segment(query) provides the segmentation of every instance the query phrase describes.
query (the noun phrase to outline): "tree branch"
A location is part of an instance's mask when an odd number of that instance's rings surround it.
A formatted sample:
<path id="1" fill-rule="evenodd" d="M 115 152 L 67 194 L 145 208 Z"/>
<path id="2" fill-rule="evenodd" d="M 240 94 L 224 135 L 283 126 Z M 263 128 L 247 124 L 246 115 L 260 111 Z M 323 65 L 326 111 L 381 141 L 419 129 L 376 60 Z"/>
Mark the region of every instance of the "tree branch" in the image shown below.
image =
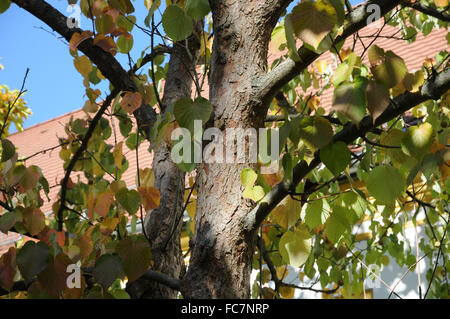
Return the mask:
<path id="1" fill-rule="evenodd" d="M 407 92 L 392 100 L 388 108 L 378 117 L 374 124 L 371 116 L 367 116 L 357 125 L 352 123 L 348 125 L 333 137 L 333 143 L 340 141 L 348 144 L 357 138 L 363 136 L 369 131 L 393 119 L 413 107 L 429 99 L 438 100 L 446 91 L 450 89 L 450 68 L 440 73 L 432 76 L 422 87 L 420 91 L 415 93 Z M 252 231 L 256 229 L 283 198 L 287 196 L 305 176 L 321 163 L 319 155 L 318 150 L 309 165 L 303 160 L 295 166 L 293 172 L 293 179 L 292 184 L 284 181 L 276 185 L 272 189 L 243 220 L 243 227 L 248 231 Z"/>
<path id="2" fill-rule="evenodd" d="M 81 144 L 74 155 L 71 159 L 66 169 L 64 178 L 61 184 L 61 195 L 60 206 L 57 213 L 58 231 L 62 231 L 63 221 L 63 212 L 65 208 L 66 194 L 67 190 L 67 186 L 71 173 L 74 168 L 76 163 L 80 157 L 87 148 L 88 142 L 94 131 L 97 125 L 104 113 L 111 103 L 113 99 L 120 91 L 119 89 L 115 88 L 107 97 L 103 103 L 101 107 L 92 120 L 86 133 L 81 142 Z"/>
<path id="3" fill-rule="evenodd" d="M 136 87 L 131 78 L 116 59 L 109 53 L 94 44 L 91 38 L 80 43 L 77 48 L 82 52 L 88 56 L 90 60 L 94 62 L 100 70 L 103 75 L 117 88 L 121 90 L 125 90 L 136 91 Z M 62 36 L 69 42 L 72 36 L 76 32 L 80 33 L 84 31 L 77 28 L 68 28 L 67 23 L 67 17 L 43 0 L 12 0 L 12 2 L 24 9 L 45 23 Z"/>
<path id="4" fill-rule="evenodd" d="M 304 70 L 321 55 L 308 49 L 304 45 L 297 50 L 301 61 L 297 62 L 290 58 L 286 60 L 270 72 L 255 81 L 258 87 L 256 95 L 264 101 L 270 101 L 279 90 L 292 79 Z M 334 40 L 335 45 L 344 40 L 349 36 L 368 25 L 368 18 L 372 15 L 372 11 L 367 9 L 369 5 L 378 5 L 381 10 L 381 14 L 380 18 L 390 11 L 402 1 L 399 0 L 370 0 L 354 8 L 347 16 L 348 23 L 344 27 L 343 33 Z"/>
<path id="5" fill-rule="evenodd" d="M 155 270 L 148 270 L 143 276 L 143 278 L 151 280 L 157 282 L 166 286 L 174 290 L 180 291 L 181 289 L 181 280 L 174 278 L 162 273 L 154 271 Z"/>
<path id="6" fill-rule="evenodd" d="M 413 3 L 406 1 L 405 1 L 401 4 L 406 7 L 409 7 L 425 14 L 446 22 L 450 22 L 450 15 L 444 12 L 442 12 L 428 6 L 424 5 L 418 1 L 417 1 Z"/>
<path id="7" fill-rule="evenodd" d="M 332 294 L 336 292 L 339 288 L 339 286 L 330 290 L 328 289 L 317 289 L 313 288 L 314 284 L 309 287 L 304 286 L 300 286 L 293 284 L 287 283 L 280 279 L 277 274 L 276 269 L 267 251 L 263 245 L 261 237 L 258 237 L 258 246 L 270 272 L 272 281 L 274 281 L 275 285 L 275 289 L 278 293 L 278 289 L 283 286 L 301 290 L 307 290 L 312 291 L 318 293 Z M 259 288 L 262 289 L 262 287 Z"/>
<path id="8" fill-rule="evenodd" d="M 141 278 L 143 278 L 157 282 L 178 291 L 181 289 L 181 280 L 174 278 L 162 273 L 151 270 L 147 270 Z M 0 296 L 3 296 L 15 291 L 27 291 L 29 287 L 36 279 L 33 279 L 31 282 L 27 283 L 24 280 L 15 282 L 10 292 L 0 287 Z M 93 268 L 82 268 L 84 273 L 90 275 L 92 274 Z"/>

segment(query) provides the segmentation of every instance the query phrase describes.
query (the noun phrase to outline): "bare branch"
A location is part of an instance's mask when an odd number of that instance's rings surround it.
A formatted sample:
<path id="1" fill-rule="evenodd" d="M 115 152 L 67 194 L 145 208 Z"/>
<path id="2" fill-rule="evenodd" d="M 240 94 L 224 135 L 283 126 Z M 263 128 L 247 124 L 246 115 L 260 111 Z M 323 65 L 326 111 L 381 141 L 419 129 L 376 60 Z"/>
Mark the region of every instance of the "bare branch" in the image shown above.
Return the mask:
<path id="1" fill-rule="evenodd" d="M 111 103 L 114 97 L 120 92 L 118 89 L 114 89 L 108 96 L 103 103 L 103 104 L 92 120 L 89 126 L 88 130 L 83 138 L 80 146 L 74 155 L 71 159 L 68 165 L 66 170 L 65 175 L 61 184 L 61 197 L 60 206 L 57 213 L 58 227 L 58 231 L 62 231 L 63 223 L 63 212 L 65 208 L 66 194 L 67 190 L 67 186 L 71 173 L 74 168 L 76 163 L 80 157 L 87 148 L 88 143 L 97 125 L 104 113 Z"/>

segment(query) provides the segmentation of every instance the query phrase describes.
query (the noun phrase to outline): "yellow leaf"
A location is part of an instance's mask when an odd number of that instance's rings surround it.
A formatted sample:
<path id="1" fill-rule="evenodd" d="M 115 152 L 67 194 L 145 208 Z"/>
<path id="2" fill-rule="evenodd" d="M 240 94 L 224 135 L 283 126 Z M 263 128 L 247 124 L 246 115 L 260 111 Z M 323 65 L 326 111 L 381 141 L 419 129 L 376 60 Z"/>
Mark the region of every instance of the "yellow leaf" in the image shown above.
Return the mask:
<path id="1" fill-rule="evenodd" d="M 280 204 L 280 205 L 275 208 L 272 213 L 272 220 L 282 227 L 287 229 L 295 225 L 299 218 L 302 207 L 300 202 L 294 200 L 290 197 L 286 197 Z"/>
<path id="2" fill-rule="evenodd" d="M 262 199 L 265 195 L 265 193 L 262 187 L 257 185 L 255 186 L 247 186 L 243 192 L 242 195 L 243 198 L 247 198 L 252 200 L 256 202 Z"/>
<path id="3" fill-rule="evenodd" d="M 84 55 L 83 56 L 75 58 L 74 63 L 75 67 L 80 74 L 84 76 L 82 77 L 87 77 L 90 72 L 91 72 L 92 68 L 92 64 L 88 57 Z"/>
<path id="4" fill-rule="evenodd" d="M 285 299 L 292 299 L 294 297 L 295 289 L 291 287 L 282 286 L 279 291 L 281 296 Z"/>
<path id="5" fill-rule="evenodd" d="M 119 170 L 122 170 L 123 152 L 123 141 L 120 141 L 115 147 L 113 151 L 114 162 L 116 166 Z"/>
<path id="6" fill-rule="evenodd" d="M 434 0 L 435 5 L 438 7 L 447 7 L 449 5 L 449 1 L 447 0 Z"/>
<path id="7" fill-rule="evenodd" d="M 289 274 L 289 270 L 286 265 L 284 265 L 276 268 L 277 277 L 281 280 L 285 279 L 288 275 Z"/>
<path id="8" fill-rule="evenodd" d="M 196 201 L 195 199 L 190 201 L 192 202 L 188 204 L 186 208 L 187 211 L 189 216 L 190 216 L 192 220 L 193 219 L 195 218 L 196 208 Z"/>
<path id="9" fill-rule="evenodd" d="M 321 74 L 325 73 L 325 71 L 327 71 L 328 64 L 326 60 L 319 60 L 315 62 L 315 66 L 316 66 L 318 70 Z"/>
<path id="10" fill-rule="evenodd" d="M 100 231 L 104 236 L 108 236 L 114 231 L 117 226 L 119 222 L 119 218 L 111 217 L 107 217 L 101 222 L 100 227 Z"/>
<path id="11" fill-rule="evenodd" d="M 160 194 L 159 190 L 154 187 L 138 187 L 138 192 L 140 193 L 145 210 L 151 210 L 155 209 L 159 206 L 160 202 Z"/>
<path id="12" fill-rule="evenodd" d="M 83 108 L 83 110 L 87 113 L 96 113 L 98 109 L 98 105 L 94 102 L 92 102 L 89 100 L 87 100 L 84 105 Z"/>
<path id="13" fill-rule="evenodd" d="M 151 168 L 146 168 L 144 169 L 140 169 L 139 171 L 140 183 L 136 183 L 142 187 L 154 187 L 155 177 L 154 173 Z"/>
<path id="14" fill-rule="evenodd" d="M 89 38 L 94 34 L 90 31 L 85 31 L 81 33 L 81 34 L 77 32 L 74 33 L 71 38 L 69 42 L 69 48 L 71 52 L 75 52 L 76 48 L 78 47 L 80 43 Z"/>

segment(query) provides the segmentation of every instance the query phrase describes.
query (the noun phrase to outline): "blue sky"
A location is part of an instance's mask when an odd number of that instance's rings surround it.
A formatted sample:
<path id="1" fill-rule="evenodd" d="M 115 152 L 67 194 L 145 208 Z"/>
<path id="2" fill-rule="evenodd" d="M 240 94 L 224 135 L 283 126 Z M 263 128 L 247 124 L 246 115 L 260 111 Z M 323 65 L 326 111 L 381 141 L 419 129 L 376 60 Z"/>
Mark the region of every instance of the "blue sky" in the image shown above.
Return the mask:
<path id="1" fill-rule="evenodd" d="M 86 100 L 84 96 L 85 90 L 82 84 L 82 77 L 76 70 L 73 64 L 73 59 L 69 53 L 68 46 L 58 39 L 56 33 L 51 33 L 51 29 L 38 19 L 12 3 L 10 7 L 5 13 L 0 15 L 0 36 L 2 43 L 0 50 L 0 63 L 4 65 L 4 70 L 0 70 L 0 84 L 7 84 L 10 89 L 20 88 L 27 66 L 30 70 L 26 84 L 27 92 L 24 97 L 34 114 L 25 121 L 25 128 L 77 109 L 81 108 Z M 139 57 L 142 49 L 150 45 L 150 38 L 135 27 L 133 31 L 134 45 L 131 55 L 135 62 Z M 137 0 L 133 2 L 136 10 L 137 23 L 142 25 L 147 13 L 143 0 Z M 46 0 L 65 15 L 71 14 L 66 12 L 67 0 Z M 83 17 L 80 24 L 83 29 L 91 29 L 91 22 Z M 124 54 L 117 53 L 116 57 L 127 68 L 128 60 Z M 99 87 L 103 93 L 107 85 L 105 80 Z M 361 2 L 361 0 L 352 0 L 352 4 Z"/>

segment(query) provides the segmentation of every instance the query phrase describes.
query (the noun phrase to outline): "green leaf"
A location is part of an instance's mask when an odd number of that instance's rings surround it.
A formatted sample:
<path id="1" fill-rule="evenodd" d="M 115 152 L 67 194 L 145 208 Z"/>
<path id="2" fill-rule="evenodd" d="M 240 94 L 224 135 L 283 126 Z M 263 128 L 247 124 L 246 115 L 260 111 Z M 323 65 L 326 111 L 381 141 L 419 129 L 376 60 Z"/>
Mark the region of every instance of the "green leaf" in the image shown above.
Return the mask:
<path id="1" fill-rule="evenodd" d="M 392 204 L 395 200 L 404 190 L 406 186 L 405 183 L 405 179 L 399 171 L 395 168 L 391 166 L 381 165 L 376 167 L 370 172 L 368 177 L 366 181 L 366 185 L 368 190 L 370 194 L 376 198 L 376 200 L 383 204 Z"/>
<path id="2" fill-rule="evenodd" d="M 290 19 L 293 27 L 294 34 L 304 42 L 312 46 L 317 49 L 320 43 L 328 34 L 332 30 L 334 25 L 338 22 L 335 8 L 325 0 L 319 0 L 315 2 L 303 2 L 297 5 L 287 17 L 286 19 Z"/>
<path id="3" fill-rule="evenodd" d="M 243 197 L 246 198 L 250 199 L 256 202 L 262 199 L 265 195 L 264 189 L 260 186 L 256 185 L 257 186 L 250 186 L 246 187 L 242 194 Z"/>
<path id="4" fill-rule="evenodd" d="M 393 163 L 400 165 L 411 159 L 398 147 L 401 146 L 401 142 L 406 133 L 398 129 L 394 128 L 389 131 L 385 133 L 382 133 L 380 141 L 382 145 L 392 146 L 398 148 L 382 148 L 382 152 L 387 154 L 389 156 Z"/>
<path id="5" fill-rule="evenodd" d="M 133 46 L 133 41 L 134 43 L 133 37 L 130 35 L 126 36 L 119 36 L 119 38 L 117 40 L 117 47 L 119 52 L 124 53 L 124 54 L 129 53 Z"/>
<path id="6" fill-rule="evenodd" d="M 298 62 L 302 61 L 298 53 L 296 46 L 296 41 L 294 37 L 294 33 L 293 28 L 291 21 L 291 19 L 287 16 L 284 23 L 285 29 L 285 35 L 290 56 L 294 61 Z"/>
<path id="7" fill-rule="evenodd" d="M 146 238 L 142 236 L 132 236 L 124 239 L 120 241 L 115 250 L 121 258 L 123 263 L 123 269 L 128 279 L 130 283 L 142 276 L 149 267 L 151 262 L 151 252 L 149 244 Z"/>
<path id="8" fill-rule="evenodd" d="M 343 23 L 345 18 L 345 10 L 344 6 L 343 1 L 339 0 L 328 0 L 328 1 L 334 8 L 336 12 L 337 16 L 337 22 L 339 25 Z"/>
<path id="9" fill-rule="evenodd" d="M 241 171 L 241 182 L 244 187 L 253 186 L 257 179 L 257 174 L 250 168 L 246 168 Z"/>
<path id="10" fill-rule="evenodd" d="M 7 212 L 0 216 L 0 231 L 6 234 L 7 234 L 10 229 L 16 224 L 16 222 L 22 221 L 22 217 L 18 212 L 14 211 L 12 212 Z"/>
<path id="11" fill-rule="evenodd" d="M 320 150 L 320 159 L 329 170 L 337 177 L 349 164 L 351 160 L 351 153 L 348 147 L 344 142 L 339 141 L 335 143 L 327 145 L 327 146 Z"/>
<path id="12" fill-rule="evenodd" d="M 420 161 L 430 150 L 434 137 L 433 128 L 431 124 L 426 122 L 418 126 L 414 126 L 410 127 L 401 141 L 402 151 L 406 154 L 415 158 Z"/>
<path id="13" fill-rule="evenodd" d="M 124 28 L 127 32 L 131 32 L 136 22 L 136 17 L 133 15 L 126 16 L 120 15 L 119 16 L 117 19 L 117 25 L 120 27 Z"/>
<path id="14" fill-rule="evenodd" d="M 115 24 L 112 15 L 106 14 L 102 14 L 104 15 L 98 16 L 95 20 L 95 24 L 97 32 L 101 34 L 107 34 L 113 31 L 115 27 Z"/>
<path id="15" fill-rule="evenodd" d="M 28 241 L 20 250 L 17 255 L 17 264 L 23 278 L 28 282 L 29 282 L 39 273 L 47 266 L 50 249 L 45 243 L 41 242 L 36 243 L 32 241 Z"/>
<path id="16" fill-rule="evenodd" d="M 304 227 L 299 230 L 294 232 L 290 231 L 284 233 L 280 240 L 279 245 L 279 251 L 284 261 L 290 265 L 294 267 L 298 267 L 302 266 L 306 262 L 311 251 L 311 237 L 309 233 Z"/>
<path id="17" fill-rule="evenodd" d="M 13 157 L 16 151 L 15 152 L 15 147 L 13 143 L 10 141 L 6 139 L 4 139 L 1 141 L 2 147 L 2 154 L 1 161 L 2 163 L 7 161 Z"/>
<path id="18" fill-rule="evenodd" d="M 212 107 L 209 101 L 201 97 L 200 97 L 193 101 L 188 98 L 184 98 L 180 99 L 175 103 L 174 108 L 174 115 L 176 119 L 180 126 L 186 128 L 191 132 L 192 136 L 199 132 L 194 132 L 194 120 L 201 120 L 202 125 L 208 121 L 210 117 L 212 111 Z"/>
<path id="19" fill-rule="evenodd" d="M 10 0 L 0 0 L 0 14 L 6 11 L 9 7 L 11 3 Z"/>
<path id="20" fill-rule="evenodd" d="M 344 83 L 337 87 L 334 92 L 333 101 L 333 108 L 347 116 L 350 119 L 356 123 L 359 123 L 364 117 L 366 113 L 366 108 L 367 102 L 365 92 L 367 81 L 365 78 L 358 77 L 353 83 Z"/>
<path id="21" fill-rule="evenodd" d="M 163 27 L 167 35 L 174 41 L 180 41 L 185 39 L 191 35 L 193 31 L 193 22 L 191 18 L 183 11 L 183 9 L 176 5 L 169 5 L 166 9 L 162 17 L 162 21 Z"/>
<path id="22" fill-rule="evenodd" d="M 302 204 L 298 201 L 291 198 L 291 197 L 287 196 L 287 197 L 283 199 L 279 205 L 273 210 L 271 216 L 272 216 L 272 220 L 282 227 L 286 229 L 295 226 L 299 219 L 302 208 Z"/>
<path id="23" fill-rule="evenodd" d="M 329 217 L 326 223 L 325 233 L 330 241 L 336 244 L 339 240 L 346 232 L 350 230 L 350 226 L 346 215 L 346 211 L 344 208 L 337 206 L 333 207 L 333 211 Z"/>
<path id="24" fill-rule="evenodd" d="M 404 78 L 407 73 L 407 68 L 405 63 L 402 58 L 401 58 L 391 51 L 384 52 L 384 50 L 374 45 L 369 50 L 369 60 L 372 66 L 371 70 L 376 80 L 383 83 L 387 88 L 392 88 Z"/>
<path id="25" fill-rule="evenodd" d="M 353 52 L 352 52 L 343 63 L 340 64 L 336 70 L 333 76 L 333 84 L 336 88 L 341 83 L 347 81 L 350 77 L 352 73 L 357 60 L 357 55 Z"/>
<path id="26" fill-rule="evenodd" d="M 307 203 L 305 211 L 305 223 L 311 230 L 325 223 L 330 210 L 330 207 L 325 199 L 315 200 L 311 202 Z"/>
<path id="27" fill-rule="evenodd" d="M 130 150 L 135 150 L 137 145 L 137 134 L 133 133 L 131 134 L 129 134 L 128 138 L 127 138 L 125 143 Z"/>
<path id="28" fill-rule="evenodd" d="M 116 289 L 109 292 L 115 299 L 131 299 L 130 295 L 124 290 L 122 289 Z"/>
<path id="29" fill-rule="evenodd" d="M 321 148 L 328 144 L 332 139 L 333 135 L 333 131 L 330 123 L 328 120 L 321 117 L 308 117 L 310 118 L 305 118 L 300 122 L 299 137 L 304 141 L 307 146 L 313 150 L 316 150 Z"/>
<path id="30" fill-rule="evenodd" d="M 106 254 L 102 256 L 96 261 L 94 271 L 93 269 L 93 274 L 97 282 L 103 287 L 104 291 L 106 291 L 116 279 L 120 278 L 123 272 L 122 269 L 122 262 L 118 255 Z"/>
<path id="31" fill-rule="evenodd" d="M 367 203 L 365 199 L 360 196 L 356 191 L 352 191 L 344 193 L 340 197 L 340 205 L 346 209 L 346 213 L 347 219 L 352 226 L 359 221 L 363 217 L 367 207 Z"/>
<path id="32" fill-rule="evenodd" d="M 127 212 L 133 215 L 137 212 L 141 204 L 141 198 L 139 193 L 135 190 L 129 190 L 125 188 L 121 188 L 115 195 L 116 199 L 118 200 L 119 204 L 127 210 Z"/>
<path id="33" fill-rule="evenodd" d="M 189 16 L 195 20 L 199 20 L 201 19 L 211 11 L 210 7 L 209 2 L 208 0 L 187 0 L 185 7 L 186 12 Z"/>

